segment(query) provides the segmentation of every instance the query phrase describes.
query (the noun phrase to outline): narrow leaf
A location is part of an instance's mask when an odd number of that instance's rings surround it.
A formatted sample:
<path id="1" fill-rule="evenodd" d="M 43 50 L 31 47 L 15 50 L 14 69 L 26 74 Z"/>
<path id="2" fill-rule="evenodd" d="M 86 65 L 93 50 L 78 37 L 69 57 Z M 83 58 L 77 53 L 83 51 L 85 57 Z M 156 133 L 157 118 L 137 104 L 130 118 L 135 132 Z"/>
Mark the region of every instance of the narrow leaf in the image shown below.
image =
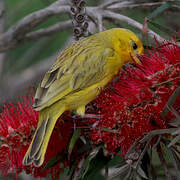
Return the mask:
<path id="1" fill-rule="evenodd" d="M 48 162 L 43 169 L 44 170 L 53 166 L 57 164 L 62 160 L 62 162 L 65 158 L 63 156 L 59 155 L 52 157 Z"/>
<path id="2" fill-rule="evenodd" d="M 165 117 L 169 111 L 169 108 L 167 107 L 171 107 L 173 105 L 177 98 L 180 92 L 180 87 L 178 87 L 173 93 L 169 99 L 162 112 L 161 115 L 162 118 L 166 118 Z"/>
<path id="3" fill-rule="evenodd" d="M 88 172 L 90 165 L 91 162 L 96 156 L 102 147 L 103 146 L 99 146 L 95 148 L 94 148 L 86 159 L 83 166 L 83 169 L 81 170 L 80 177 L 81 178 L 83 179 L 87 172 Z"/>
<path id="4" fill-rule="evenodd" d="M 142 159 L 145 153 L 148 149 L 149 145 L 151 141 L 151 137 L 150 140 L 149 138 L 145 146 L 138 159 L 137 162 L 136 162 L 134 167 L 137 169 L 140 163 L 140 162 Z"/>
<path id="5" fill-rule="evenodd" d="M 168 147 L 170 147 L 176 144 L 180 139 L 180 135 L 176 136 L 168 145 Z"/>
<path id="6" fill-rule="evenodd" d="M 95 158 L 93 158 L 89 165 L 88 171 L 86 173 L 83 177 L 83 180 L 90 180 L 95 179 L 95 178 L 97 174 L 101 174 L 102 170 L 107 167 L 109 162 L 112 159 L 109 157 L 104 156 L 102 148 L 98 153 Z M 106 175 L 105 173 L 105 178 L 109 179 L 107 178 L 109 178 L 107 173 Z"/>
<path id="7" fill-rule="evenodd" d="M 148 20 L 148 24 L 149 23 L 155 27 L 159 30 L 167 34 L 168 35 L 172 34 L 176 34 L 176 32 L 171 29 L 157 23 L 151 20 Z"/>
<path id="8" fill-rule="evenodd" d="M 145 179 L 149 179 L 148 178 L 145 173 L 140 166 L 139 166 L 137 170 L 137 173 L 142 177 Z"/>
<path id="9" fill-rule="evenodd" d="M 180 1 L 179 0 L 175 0 L 174 2 L 173 0 L 173 4 L 179 6 L 180 6 Z"/>
<path id="10" fill-rule="evenodd" d="M 139 142 L 138 140 L 134 142 L 134 143 L 129 149 L 125 156 L 125 158 L 129 158 L 127 157 L 132 153 L 133 153 L 134 150 L 136 146 Z"/>
<path id="11" fill-rule="evenodd" d="M 167 2 L 163 4 L 152 12 L 150 15 L 150 16 L 147 17 L 150 19 L 155 18 L 157 16 L 167 9 L 171 6 L 171 3 L 169 2 Z"/>
<path id="12" fill-rule="evenodd" d="M 177 176 L 177 180 L 180 180 L 180 171 L 179 173 L 180 167 L 179 165 L 180 161 L 179 163 L 175 153 L 169 148 L 167 148 L 168 151 L 173 163 L 174 169 L 175 167 L 175 172 Z"/>
<path id="13" fill-rule="evenodd" d="M 73 149 L 76 142 L 80 136 L 81 132 L 81 129 L 77 128 L 74 132 L 69 144 L 68 153 L 68 159 L 69 159 Z"/>
<path id="14" fill-rule="evenodd" d="M 180 170 L 180 152 L 176 149 L 172 147 L 171 149 L 174 149 L 172 151 L 177 160 L 178 166 Z"/>
<path id="15" fill-rule="evenodd" d="M 175 128 L 168 128 L 170 129 L 166 129 L 154 130 L 148 133 L 144 138 L 139 141 L 141 143 L 143 143 L 147 141 L 148 139 L 153 137 L 157 135 L 166 134 L 170 134 L 174 132 L 175 130 Z"/>
<path id="16" fill-rule="evenodd" d="M 87 144 L 87 142 L 85 138 L 83 137 L 85 136 L 80 136 L 81 141 L 85 144 Z"/>
<path id="17" fill-rule="evenodd" d="M 125 180 L 129 180 L 130 176 L 132 176 L 133 170 L 131 166 L 130 167 L 127 174 L 126 175 L 124 179 Z"/>
<path id="18" fill-rule="evenodd" d="M 180 116 L 176 110 L 171 106 L 170 108 L 168 105 L 169 110 L 176 116 L 176 122 L 177 120 L 180 125 Z"/>
<path id="19" fill-rule="evenodd" d="M 118 133 L 118 131 L 116 130 L 111 129 L 103 127 L 96 127 L 99 129 L 109 132 L 114 133 Z"/>
<path id="20" fill-rule="evenodd" d="M 153 145 L 152 149 L 155 149 L 157 147 L 161 140 L 162 136 L 163 135 L 159 135 L 157 140 L 155 144 Z"/>
<path id="21" fill-rule="evenodd" d="M 112 175 L 111 174 L 110 180 L 112 180 L 122 175 L 122 174 L 126 174 L 130 169 L 130 168 L 129 164 L 126 164 L 118 168 L 117 169 Z"/>
<path id="22" fill-rule="evenodd" d="M 173 136 L 176 135 L 180 134 L 180 128 L 175 128 L 175 130 L 172 134 Z"/>

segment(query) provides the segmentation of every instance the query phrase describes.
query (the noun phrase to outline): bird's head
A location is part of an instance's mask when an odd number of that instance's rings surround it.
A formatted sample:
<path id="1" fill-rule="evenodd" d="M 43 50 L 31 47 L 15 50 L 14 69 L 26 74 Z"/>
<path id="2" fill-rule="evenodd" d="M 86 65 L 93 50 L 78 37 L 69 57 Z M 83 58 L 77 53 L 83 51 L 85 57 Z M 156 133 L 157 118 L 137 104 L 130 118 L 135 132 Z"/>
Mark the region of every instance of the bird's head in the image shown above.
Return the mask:
<path id="1" fill-rule="evenodd" d="M 131 62 L 135 61 L 138 63 L 140 63 L 140 61 L 138 58 L 138 56 L 143 54 L 144 50 L 142 43 L 138 37 L 131 31 L 126 29 L 120 28 L 115 28 L 114 31 L 112 40 L 115 52 L 120 56 L 121 60 L 123 60 L 125 64 L 127 62 Z"/>

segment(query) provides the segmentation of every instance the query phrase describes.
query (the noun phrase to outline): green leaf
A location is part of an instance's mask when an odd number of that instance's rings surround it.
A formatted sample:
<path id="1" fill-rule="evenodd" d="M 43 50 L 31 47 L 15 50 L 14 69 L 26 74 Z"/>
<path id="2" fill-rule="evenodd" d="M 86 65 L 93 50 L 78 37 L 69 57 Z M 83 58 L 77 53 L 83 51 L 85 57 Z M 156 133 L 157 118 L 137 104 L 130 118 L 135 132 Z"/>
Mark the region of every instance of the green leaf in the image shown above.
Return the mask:
<path id="1" fill-rule="evenodd" d="M 154 136 L 164 134 L 170 134 L 176 131 L 178 129 L 176 128 L 168 128 L 170 129 L 166 129 L 154 130 L 150 132 L 148 132 L 146 136 L 140 140 L 135 141 L 133 145 L 131 146 L 126 154 L 126 159 L 132 152 L 133 154 L 134 149 L 137 145 L 137 144 L 141 143 L 145 143 L 147 141 L 149 142 Z"/>
<path id="2" fill-rule="evenodd" d="M 167 2 L 163 4 L 152 12 L 150 16 L 148 16 L 149 19 L 153 19 L 154 18 L 170 7 L 171 7 L 172 4 L 169 2 Z"/>
<path id="3" fill-rule="evenodd" d="M 81 161 L 81 162 L 78 167 L 77 172 L 74 172 L 75 175 L 76 173 L 76 179 L 81 180 L 81 179 L 86 180 L 93 179 L 92 177 L 96 175 L 98 171 L 104 167 L 109 161 L 111 159 L 109 159 L 103 155 L 103 152 L 102 147 L 104 146 L 97 146 L 99 147 L 95 147 L 91 152 L 90 151 L 87 157 L 85 155 L 83 158 Z"/>
<path id="4" fill-rule="evenodd" d="M 82 141 L 86 146 L 87 142 L 84 136 L 80 136 L 81 141 Z"/>
<path id="5" fill-rule="evenodd" d="M 172 161 L 173 165 L 175 169 L 174 173 L 175 172 L 176 172 L 177 178 L 177 180 L 180 180 L 180 171 L 179 173 L 180 167 L 180 161 L 176 154 L 172 149 L 168 148 L 167 147 L 167 151 L 168 151 Z"/>
<path id="6" fill-rule="evenodd" d="M 144 155 L 147 151 L 150 143 L 151 142 L 151 138 L 149 138 L 146 143 L 145 146 L 142 151 L 138 159 L 135 163 L 134 167 L 136 170 L 139 166 L 142 159 Z"/>
<path id="7" fill-rule="evenodd" d="M 179 164 L 180 162 L 180 151 L 176 148 L 172 147 L 171 150 L 172 148 L 175 155 L 178 160 Z M 180 167 L 180 164 L 179 165 Z"/>
<path id="8" fill-rule="evenodd" d="M 112 158 L 104 156 L 103 150 L 103 146 L 99 146 L 97 147 L 96 147 L 90 152 L 86 158 L 82 159 L 83 160 L 81 164 L 77 170 L 78 172 L 76 174 L 76 179 L 81 180 L 89 180 L 94 179 L 94 175 L 95 176 L 99 173 L 100 176 L 100 170 L 104 168 L 111 159 Z"/>
<path id="9" fill-rule="evenodd" d="M 118 168 L 116 168 L 116 171 L 111 175 L 110 180 L 112 180 L 125 174 L 130 174 L 127 172 L 131 171 L 129 164 L 125 163 L 127 164 L 125 164 L 122 166 Z"/>
<path id="10" fill-rule="evenodd" d="M 83 169 L 82 169 L 81 173 L 82 177 L 82 180 L 88 171 L 89 170 L 91 161 L 94 159 L 102 147 L 103 146 L 99 146 L 95 148 L 94 148 L 86 159 L 83 167 L 85 168 Z"/>
<path id="11" fill-rule="evenodd" d="M 170 129 L 166 129 L 154 130 L 148 133 L 147 134 L 144 138 L 139 141 L 141 143 L 143 143 L 147 141 L 148 139 L 153 137 L 157 135 L 165 134 L 169 134 L 173 133 L 176 129 L 177 128 L 168 128 Z"/>
<path id="12" fill-rule="evenodd" d="M 145 179 L 149 179 L 148 178 L 142 168 L 139 166 L 137 169 L 137 173 L 142 177 Z"/>
<path id="13" fill-rule="evenodd" d="M 171 107 L 173 105 L 177 98 L 180 92 L 180 87 L 178 87 L 173 93 L 169 99 L 162 112 L 161 115 L 162 118 L 166 118 L 165 117 L 169 111 L 169 108 L 167 107 Z"/>
<path id="14" fill-rule="evenodd" d="M 168 147 L 170 147 L 176 144 L 180 139 L 180 135 L 176 136 L 168 145 Z"/>
<path id="15" fill-rule="evenodd" d="M 171 106 L 172 107 L 167 106 L 171 112 L 175 115 L 176 119 L 174 120 L 173 118 L 174 122 L 173 120 L 174 124 L 176 121 L 176 125 L 178 125 L 175 127 L 179 126 L 180 124 L 180 116 L 176 110 Z M 171 122 L 170 121 L 170 123 L 171 123 Z"/>
<path id="16" fill-rule="evenodd" d="M 128 157 L 132 152 L 133 154 L 134 149 L 139 142 L 138 140 L 134 142 L 134 143 L 129 149 L 125 156 L 125 158 L 129 158 Z"/>
<path id="17" fill-rule="evenodd" d="M 174 2 L 173 0 L 174 5 L 180 6 L 180 1 L 179 0 L 175 0 Z"/>
<path id="18" fill-rule="evenodd" d="M 62 180 L 67 180 L 71 179 L 72 171 L 73 170 L 68 167 L 65 167 L 63 170 L 65 171 L 61 172 L 60 171 L 59 180 L 64 179 Z M 54 179 L 53 176 L 52 179 Z"/>
<path id="19" fill-rule="evenodd" d="M 175 135 L 179 135 L 180 133 L 180 128 L 175 128 L 175 131 L 171 134 L 174 136 Z"/>
<path id="20" fill-rule="evenodd" d="M 96 175 L 101 173 L 101 170 L 106 168 L 108 164 L 111 159 L 112 158 L 104 156 L 102 149 L 98 152 L 98 153 L 96 157 L 92 159 L 92 161 L 90 162 L 88 170 L 84 176 L 83 180 L 91 180 L 96 178 L 97 177 Z"/>
<path id="21" fill-rule="evenodd" d="M 103 127 L 97 127 L 97 128 L 102 130 L 105 131 L 113 133 L 118 133 L 118 131 L 116 130 L 111 129 Z"/>
<path id="22" fill-rule="evenodd" d="M 84 156 L 82 160 L 81 158 L 81 164 L 79 168 L 78 169 L 77 168 L 78 172 L 76 176 L 76 179 L 80 180 L 81 179 L 85 180 L 84 179 L 84 177 L 88 171 L 89 170 L 91 161 L 95 158 L 99 151 L 102 147 L 103 146 L 99 146 L 95 148 L 94 148 L 89 154 L 86 158 L 86 160 Z"/>
<path id="23" fill-rule="evenodd" d="M 180 125 L 180 118 L 179 120 L 180 116 L 177 120 L 177 118 L 173 118 L 169 120 L 168 124 L 171 126 L 178 128 Z"/>
<path id="24" fill-rule="evenodd" d="M 73 149 L 76 142 L 80 136 L 81 132 L 81 129 L 79 128 L 77 128 L 74 132 L 69 144 L 68 152 L 68 156 L 69 158 L 71 154 Z"/>
<path id="25" fill-rule="evenodd" d="M 159 24 L 151 20 L 148 20 L 148 24 L 149 23 L 155 27 L 162 32 L 166 33 L 167 35 L 176 34 L 178 34 L 176 32 L 169 28 Z"/>
<path id="26" fill-rule="evenodd" d="M 48 162 L 43 169 L 44 170 L 53 166 L 57 164 L 62 160 L 62 162 L 65 158 L 65 157 L 61 155 L 57 155 L 57 156 L 52 157 Z"/>
<path id="27" fill-rule="evenodd" d="M 153 145 L 152 149 L 155 149 L 159 144 L 161 140 L 162 136 L 163 135 L 159 135 L 157 140 L 155 144 Z"/>

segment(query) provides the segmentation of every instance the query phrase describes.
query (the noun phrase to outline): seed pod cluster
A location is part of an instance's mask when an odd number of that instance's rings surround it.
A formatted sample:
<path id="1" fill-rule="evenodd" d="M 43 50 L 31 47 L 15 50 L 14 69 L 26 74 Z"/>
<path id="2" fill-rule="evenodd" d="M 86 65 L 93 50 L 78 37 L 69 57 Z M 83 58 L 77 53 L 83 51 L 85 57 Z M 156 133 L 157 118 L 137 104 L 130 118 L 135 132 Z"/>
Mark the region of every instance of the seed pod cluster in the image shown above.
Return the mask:
<path id="1" fill-rule="evenodd" d="M 74 27 L 74 35 L 76 40 L 79 40 L 81 37 L 86 36 L 87 32 L 88 25 L 86 11 L 85 6 L 86 4 L 85 0 L 72 0 L 71 3 L 72 1 L 71 10 L 71 14 L 73 18 L 73 22 L 72 20 Z"/>

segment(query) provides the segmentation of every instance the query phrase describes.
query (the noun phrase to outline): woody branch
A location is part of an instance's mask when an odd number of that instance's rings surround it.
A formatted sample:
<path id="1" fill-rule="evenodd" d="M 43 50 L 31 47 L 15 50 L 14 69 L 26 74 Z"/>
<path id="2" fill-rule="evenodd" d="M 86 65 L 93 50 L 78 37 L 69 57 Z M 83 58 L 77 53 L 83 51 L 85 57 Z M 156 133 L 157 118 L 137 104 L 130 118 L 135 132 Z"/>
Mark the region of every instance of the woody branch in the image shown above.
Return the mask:
<path id="1" fill-rule="evenodd" d="M 57 15 L 65 13 L 69 14 L 70 12 L 70 4 L 63 2 L 60 0 L 57 1 L 46 8 L 35 12 L 29 15 L 28 15 L 22 19 L 7 31 L 1 35 L 0 40 L 0 52 L 3 52 L 13 48 L 17 47 L 17 45 L 42 38 L 42 37 L 51 35 L 61 30 L 65 30 L 71 28 L 73 24 L 69 21 L 59 22 L 56 24 L 50 27 L 35 31 L 32 30 L 51 17 Z M 136 21 L 130 18 L 119 13 L 114 12 L 112 8 L 105 8 L 109 5 L 107 4 L 103 5 L 100 5 L 96 7 L 87 7 L 86 9 L 88 17 L 98 24 L 99 24 L 99 30 L 102 31 L 103 29 L 103 21 L 105 18 L 109 18 L 125 22 L 130 25 L 140 30 L 143 30 L 143 25 Z M 157 40 L 161 41 L 164 39 L 161 37 L 156 33 L 151 30 L 149 30 L 148 34 L 151 38 L 152 37 L 156 36 Z M 124 8 L 124 4 L 118 3 L 120 1 L 114 1 L 117 2 L 113 4 L 113 6 L 118 5 L 119 9 Z M 132 9 L 133 7 L 131 3 Z"/>

